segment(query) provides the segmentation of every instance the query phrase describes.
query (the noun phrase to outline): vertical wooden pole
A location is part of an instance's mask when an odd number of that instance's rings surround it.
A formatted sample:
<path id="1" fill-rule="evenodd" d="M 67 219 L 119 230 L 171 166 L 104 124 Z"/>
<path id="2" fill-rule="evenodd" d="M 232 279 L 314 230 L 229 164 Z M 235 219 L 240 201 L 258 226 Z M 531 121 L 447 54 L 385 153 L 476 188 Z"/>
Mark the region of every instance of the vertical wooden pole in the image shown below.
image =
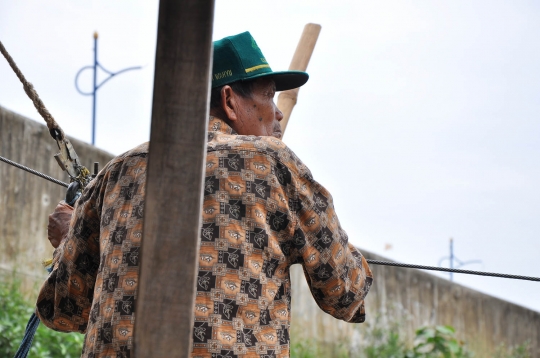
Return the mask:
<path id="1" fill-rule="evenodd" d="M 146 189 L 143 241 L 136 311 L 135 334 L 135 357 L 187 357 L 190 351 L 198 251 L 199 247 L 199 233 L 202 199 L 203 170 L 206 153 L 206 135 L 208 116 L 210 74 L 212 61 L 212 39 L 214 0 L 160 0 L 149 160 Z"/>

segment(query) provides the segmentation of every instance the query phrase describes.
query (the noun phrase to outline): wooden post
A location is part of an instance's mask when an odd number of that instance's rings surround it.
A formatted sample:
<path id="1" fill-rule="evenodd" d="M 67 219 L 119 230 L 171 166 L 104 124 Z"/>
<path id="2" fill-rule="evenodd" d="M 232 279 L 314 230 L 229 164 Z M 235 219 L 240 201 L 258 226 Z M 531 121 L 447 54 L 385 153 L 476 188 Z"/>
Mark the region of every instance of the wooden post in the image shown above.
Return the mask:
<path id="1" fill-rule="evenodd" d="M 208 117 L 210 78 L 212 59 L 212 40 L 214 0 L 160 0 L 149 161 L 146 187 L 145 210 L 142 251 L 136 310 L 134 346 L 136 357 L 187 357 L 191 349 L 195 287 L 198 260 L 204 162 L 206 155 L 206 136 Z"/>
<path id="2" fill-rule="evenodd" d="M 306 24 L 290 65 L 289 70 L 293 70 L 306 71 L 310 59 L 312 54 L 320 32 L 321 30 L 321 26 L 317 24 L 309 23 Z M 299 88 L 294 89 L 281 92 L 278 98 L 277 106 L 282 112 L 284 116 L 280 123 L 284 135 L 289 119 L 298 97 Z"/>

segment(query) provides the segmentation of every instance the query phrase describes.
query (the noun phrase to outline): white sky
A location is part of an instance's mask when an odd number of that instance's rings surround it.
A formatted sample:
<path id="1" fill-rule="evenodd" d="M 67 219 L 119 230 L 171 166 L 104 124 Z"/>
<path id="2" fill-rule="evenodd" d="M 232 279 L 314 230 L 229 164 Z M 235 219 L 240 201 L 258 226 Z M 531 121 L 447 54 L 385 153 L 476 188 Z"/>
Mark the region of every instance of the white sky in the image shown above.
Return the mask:
<path id="1" fill-rule="evenodd" d="M 538 265 L 540 222 L 540 142 L 540 66 L 540 3 L 533 1 L 290 1 L 217 0 L 214 29 L 214 39 L 250 30 L 274 70 L 287 69 L 304 25 L 309 22 L 322 24 L 322 31 L 309 67 L 310 81 L 303 87 L 284 140 L 307 163 L 316 178 L 332 192 L 340 220 L 354 244 L 399 261 L 435 266 L 448 252 L 448 237 L 455 238 L 455 253 L 462 261 L 482 259 L 483 265 L 470 265 L 463 268 L 536 276 L 540 276 Z M 112 71 L 135 65 L 145 65 L 143 70 L 125 73 L 107 83 L 98 93 L 97 116 L 97 145 L 117 155 L 149 139 L 158 1 L 129 0 L 101 1 L 35 0 L 0 0 L 0 38 L 28 79 L 33 83 L 48 108 L 69 135 L 89 142 L 91 137 L 91 97 L 80 96 L 73 85 L 78 69 L 93 62 L 93 31 L 99 31 L 99 62 Z M 456 282 L 540 311 L 540 283 L 458 275 L 454 275 Z M 0 105 L 30 118 L 42 121 L 6 62 L 0 58 Z M 81 87 L 90 89 L 91 73 L 81 75 Z"/>

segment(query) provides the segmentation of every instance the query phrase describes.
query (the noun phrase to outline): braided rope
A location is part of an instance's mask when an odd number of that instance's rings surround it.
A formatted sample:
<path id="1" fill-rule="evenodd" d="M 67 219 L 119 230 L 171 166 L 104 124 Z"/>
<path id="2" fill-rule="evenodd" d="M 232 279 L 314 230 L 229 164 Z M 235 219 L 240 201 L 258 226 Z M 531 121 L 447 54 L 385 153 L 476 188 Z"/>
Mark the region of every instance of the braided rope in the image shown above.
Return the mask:
<path id="1" fill-rule="evenodd" d="M 51 135 L 54 139 L 61 139 L 65 136 L 63 131 L 50 113 L 47 109 L 44 104 L 41 100 L 38 94 L 31 83 L 27 81 L 23 74 L 7 51 L 0 40 L 0 51 L 6 59 L 14 72 L 19 79 L 23 85 L 24 90 L 29 97 L 32 101 L 35 107 L 46 123 L 48 128 Z"/>

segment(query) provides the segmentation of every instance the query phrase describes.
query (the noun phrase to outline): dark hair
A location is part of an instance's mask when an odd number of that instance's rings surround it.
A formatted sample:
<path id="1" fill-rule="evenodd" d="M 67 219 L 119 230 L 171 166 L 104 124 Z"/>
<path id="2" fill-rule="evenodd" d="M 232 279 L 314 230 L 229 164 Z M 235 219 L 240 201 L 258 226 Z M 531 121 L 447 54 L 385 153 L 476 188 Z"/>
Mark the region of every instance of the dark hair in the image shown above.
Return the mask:
<path id="1" fill-rule="evenodd" d="M 238 81 L 228 84 L 232 89 L 236 93 L 245 98 L 251 97 L 253 90 L 253 84 L 255 80 L 249 80 L 245 81 Z M 224 86 L 217 87 L 212 89 L 211 92 L 210 104 L 210 108 L 220 108 L 222 99 L 221 95 L 221 91 Z"/>

